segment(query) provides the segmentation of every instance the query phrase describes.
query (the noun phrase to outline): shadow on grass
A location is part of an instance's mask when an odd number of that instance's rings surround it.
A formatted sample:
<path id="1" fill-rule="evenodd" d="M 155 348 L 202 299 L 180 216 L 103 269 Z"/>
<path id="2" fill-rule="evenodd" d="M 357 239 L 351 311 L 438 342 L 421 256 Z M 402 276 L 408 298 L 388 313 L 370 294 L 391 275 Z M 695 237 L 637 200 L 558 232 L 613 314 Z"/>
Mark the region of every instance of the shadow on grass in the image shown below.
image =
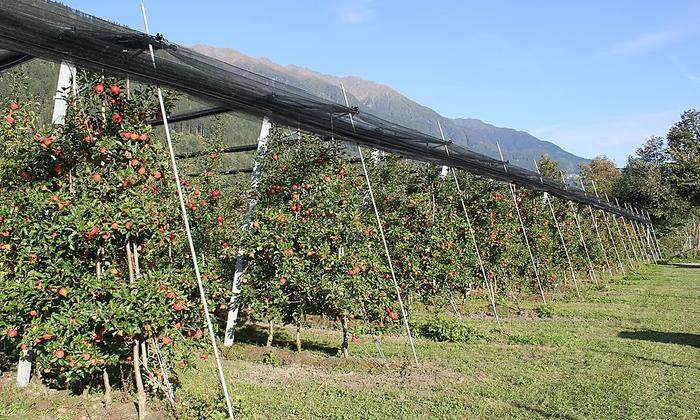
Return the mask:
<path id="1" fill-rule="evenodd" d="M 642 330 L 640 331 L 623 331 L 618 334 L 620 338 L 640 340 L 662 343 L 667 343 L 691 346 L 691 347 L 700 348 L 700 335 L 688 333 L 680 333 L 664 332 L 649 330 Z"/>
<path id="2" fill-rule="evenodd" d="M 517 408 L 528 411 L 539 416 L 547 418 L 554 418 L 570 420 L 574 420 L 575 418 L 568 415 L 550 412 L 539 408 L 534 407 L 518 402 L 511 402 L 511 405 Z"/>
<path id="3" fill-rule="evenodd" d="M 622 356 L 632 358 L 643 361 L 663 364 L 670 367 L 700 370 L 700 368 L 695 366 L 685 365 L 680 364 L 672 362 L 665 361 L 660 359 L 652 358 L 629 353 L 609 350 L 601 350 L 590 348 L 587 350 L 600 353 L 607 354 Z"/>
<path id="4" fill-rule="evenodd" d="M 248 324 L 236 330 L 235 337 L 236 342 L 265 346 L 267 339 L 267 330 L 257 325 Z M 313 342 L 302 341 L 302 348 L 309 351 L 323 353 L 329 356 L 336 356 L 338 352 L 338 347 L 329 346 Z M 290 338 L 286 333 L 277 329 L 273 338 L 273 346 L 287 348 L 291 350 L 296 350 L 296 345 L 294 339 Z"/>

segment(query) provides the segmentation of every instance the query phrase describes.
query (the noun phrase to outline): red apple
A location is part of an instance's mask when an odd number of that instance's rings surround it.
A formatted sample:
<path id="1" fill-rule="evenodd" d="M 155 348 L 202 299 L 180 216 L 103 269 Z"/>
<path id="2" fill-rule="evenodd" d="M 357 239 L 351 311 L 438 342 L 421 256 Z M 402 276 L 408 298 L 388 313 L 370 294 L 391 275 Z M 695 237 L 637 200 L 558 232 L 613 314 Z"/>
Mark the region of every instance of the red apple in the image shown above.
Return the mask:
<path id="1" fill-rule="evenodd" d="M 96 183 L 100 182 L 101 180 L 101 175 L 98 173 L 94 173 L 92 176 L 92 180 Z"/>
<path id="2" fill-rule="evenodd" d="M 98 83 L 94 85 L 93 90 L 95 93 L 100 94 L 104 92 L 104 86 L 102 83 Z"/>
<path id="3" fill-rule="evenodd" d="M 16 102 L 11 102 L 10 104 L 10 108 L 11 110 L 15 110 L 19 109 L 20 105 Z"/>
<path id="4" fill-rule="evenodd" d="M 18 331 L 15 329 L 11 329 L 13 330 L 9 330 L 7 334 L 9 338 L 14 338 L 18 336 Z"/>
<path id="5" fill-rule="evenodd" d="M 118 124 L 120 124 L 123 120 L 122 116 L 120 114 L 116 113 L 111 117 L 113 123 Z"/>
<path id="6" fill-rule="evenodd" d="M 111 85 L 110 88 L 110 92 L 111 94 L 116 96 L 120 94 L 120 87 L 117 85 Z"/>
<path id="7" fill-rule="evenodd" d="M 65 357 L 65 353 L 64 350 L 60 349 L 59 349 L 54 352 L 54 356 L 58 359 L 61 359 Z"/>

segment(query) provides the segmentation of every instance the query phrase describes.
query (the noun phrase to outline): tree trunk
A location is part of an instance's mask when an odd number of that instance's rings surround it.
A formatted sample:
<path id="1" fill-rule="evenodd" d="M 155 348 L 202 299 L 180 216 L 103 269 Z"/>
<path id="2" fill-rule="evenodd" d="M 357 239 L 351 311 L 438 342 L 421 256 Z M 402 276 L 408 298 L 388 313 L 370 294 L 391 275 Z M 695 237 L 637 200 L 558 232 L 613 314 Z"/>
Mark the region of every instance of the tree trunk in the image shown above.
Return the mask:
<path id="1" fill-rule="evenodd" d="M 301 334 L 301 326 L 302 324 L 300 320 L 297 324 L 295 342 L 296 346 L 296 350 L 297 352 L 301 352 L 302 351 Z"/>
<path id="2" fill-rule="evenodd" d="M 147 400 L 146 395 L 143 384 L 140 367 L 139 345 L 139 341 L 135 339 L 133 347 L 133 352 L 132 356 L 134 371 L 135 382 L 137 394 L 138 408 L 138 417 L 140 420 L 145 418 L 146 412 L 146 406 Z"/>
<path id="3" fill-rule="evenodd" d="M 266 344 L 266 348 L 269 350 L 271 348 L 273 340 L 274 331 L 274 327 L 273 320 L 271 319 L 269 320 L 268 331 L 268 335 Z"/>
<path id="4" fill-rule="evenodd" d="M 111 393 L 111 386 L 109 377 L 106 368 L 104 368 L 102 372 L 104 388 L 104 401 L 105 407 L 106 407 L 110 406 L 112 402 Z"/>
<path id="5" fill-rule="evenodd" d="M 348 319 L 346 315 L 343 315 L 341 319 L 341 325 L 342 329 L 343 339 L 341 347 L 341 356 L 347 358 L 348 356 L 349 338 Z"/>

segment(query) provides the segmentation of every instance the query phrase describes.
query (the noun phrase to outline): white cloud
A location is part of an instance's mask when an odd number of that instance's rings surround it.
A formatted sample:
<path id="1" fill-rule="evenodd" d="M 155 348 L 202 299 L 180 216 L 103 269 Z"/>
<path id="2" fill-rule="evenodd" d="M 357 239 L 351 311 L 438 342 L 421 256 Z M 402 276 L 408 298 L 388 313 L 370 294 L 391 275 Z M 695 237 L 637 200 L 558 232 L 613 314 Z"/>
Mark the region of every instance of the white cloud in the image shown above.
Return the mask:
<path id="1" fill-rule="evenodd" d="M 692 35 L 695 31 L 686 27 L 674 27 L 676 28 L 665 29 L 640 35 L 634 38 L 614 44 L 610 49 L 611 53 L 617 55 L 625 55 L 641 53 L 657 49 L 677 42 Z"/>
<path id="2" fill-rule="evenodd" d="M 627 162 L 627 157 L 635 152 L 637 148 L 641 146 L 645 140 L 654 135 L 665 136 L 669 128 L 679 119 L 682 109 L 677 109 L 637 115 L 621 118 L 599 123 L 577 125 L 563 124 L 554 124 L 550 126 L 532 129 L 530 133 L 541 139 L 551 141 L 569 152 L 585 157 L 590 158 L 603 154 L 613 159 L 618 166 L 622 166 Z"/>
<path id="3" fill-rule="evenodd" d="M 687 39 L 696 36 L 700 31 L 700 1 L 692 1 L 687 9 L 678 11 L 683 13 L 674 21 L 653 31 L 641 33 L 631 39 L 623 40 L 614 44 L 609 48 L 609 52 L 616 55 L 626 55 L 643 53 L 659 49 Z"/>
<path id="4" fill-rule="evenodd" d="M 342 13 L 341 18 L 344 23 L 349 24 L 357 24 L 361 23 L 366 20 L 367 14 L 363 12 L 355 10 L 349 10 L 351 11 L 346 11 Z"/>

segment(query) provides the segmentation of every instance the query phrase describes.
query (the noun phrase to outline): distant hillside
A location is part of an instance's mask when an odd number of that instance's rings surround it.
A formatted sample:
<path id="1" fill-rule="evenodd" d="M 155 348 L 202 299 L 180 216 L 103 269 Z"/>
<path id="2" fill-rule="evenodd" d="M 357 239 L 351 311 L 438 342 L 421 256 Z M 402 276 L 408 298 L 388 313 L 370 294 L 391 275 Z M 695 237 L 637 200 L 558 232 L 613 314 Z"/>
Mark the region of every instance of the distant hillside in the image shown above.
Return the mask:
<path id="1" fill-rule="evenodd" d="M 533 159 L 537 159 L 543 154 L 547 154 L 558 162 L 566 171 L 573 172 L 578 170 L 578 164 L 588 162 L 588 160 L 567 152 L 554 144 L 537 138 L 526 132 L 494 126 L 477 119 L 465 118 L 452 119 L 441 116 L 436 112 L 411 100 L 388 86 L 355 77 L 339 77 L 322 74 L 308 69 L 296 66 L 282 66 L 264 58 L 254 58 L 231 49 L 214 47 L 203 45 L 195 45 L 194 49 L 204 54 L 285 83 L 299 87 L 322 97 L 342 103 L 343 99 L 340 84 L 344 84 L 350 96 L 351 104 L 370 111 L 375 115 L 429 134 L 439 135 L 437 121 L 439 120 L 448 137 L 458 144 L 494 157 L 499 157 L 495 141 L 499 141 L 506 152 L 506 158 L 515 164 L 533 169 Z"/>

